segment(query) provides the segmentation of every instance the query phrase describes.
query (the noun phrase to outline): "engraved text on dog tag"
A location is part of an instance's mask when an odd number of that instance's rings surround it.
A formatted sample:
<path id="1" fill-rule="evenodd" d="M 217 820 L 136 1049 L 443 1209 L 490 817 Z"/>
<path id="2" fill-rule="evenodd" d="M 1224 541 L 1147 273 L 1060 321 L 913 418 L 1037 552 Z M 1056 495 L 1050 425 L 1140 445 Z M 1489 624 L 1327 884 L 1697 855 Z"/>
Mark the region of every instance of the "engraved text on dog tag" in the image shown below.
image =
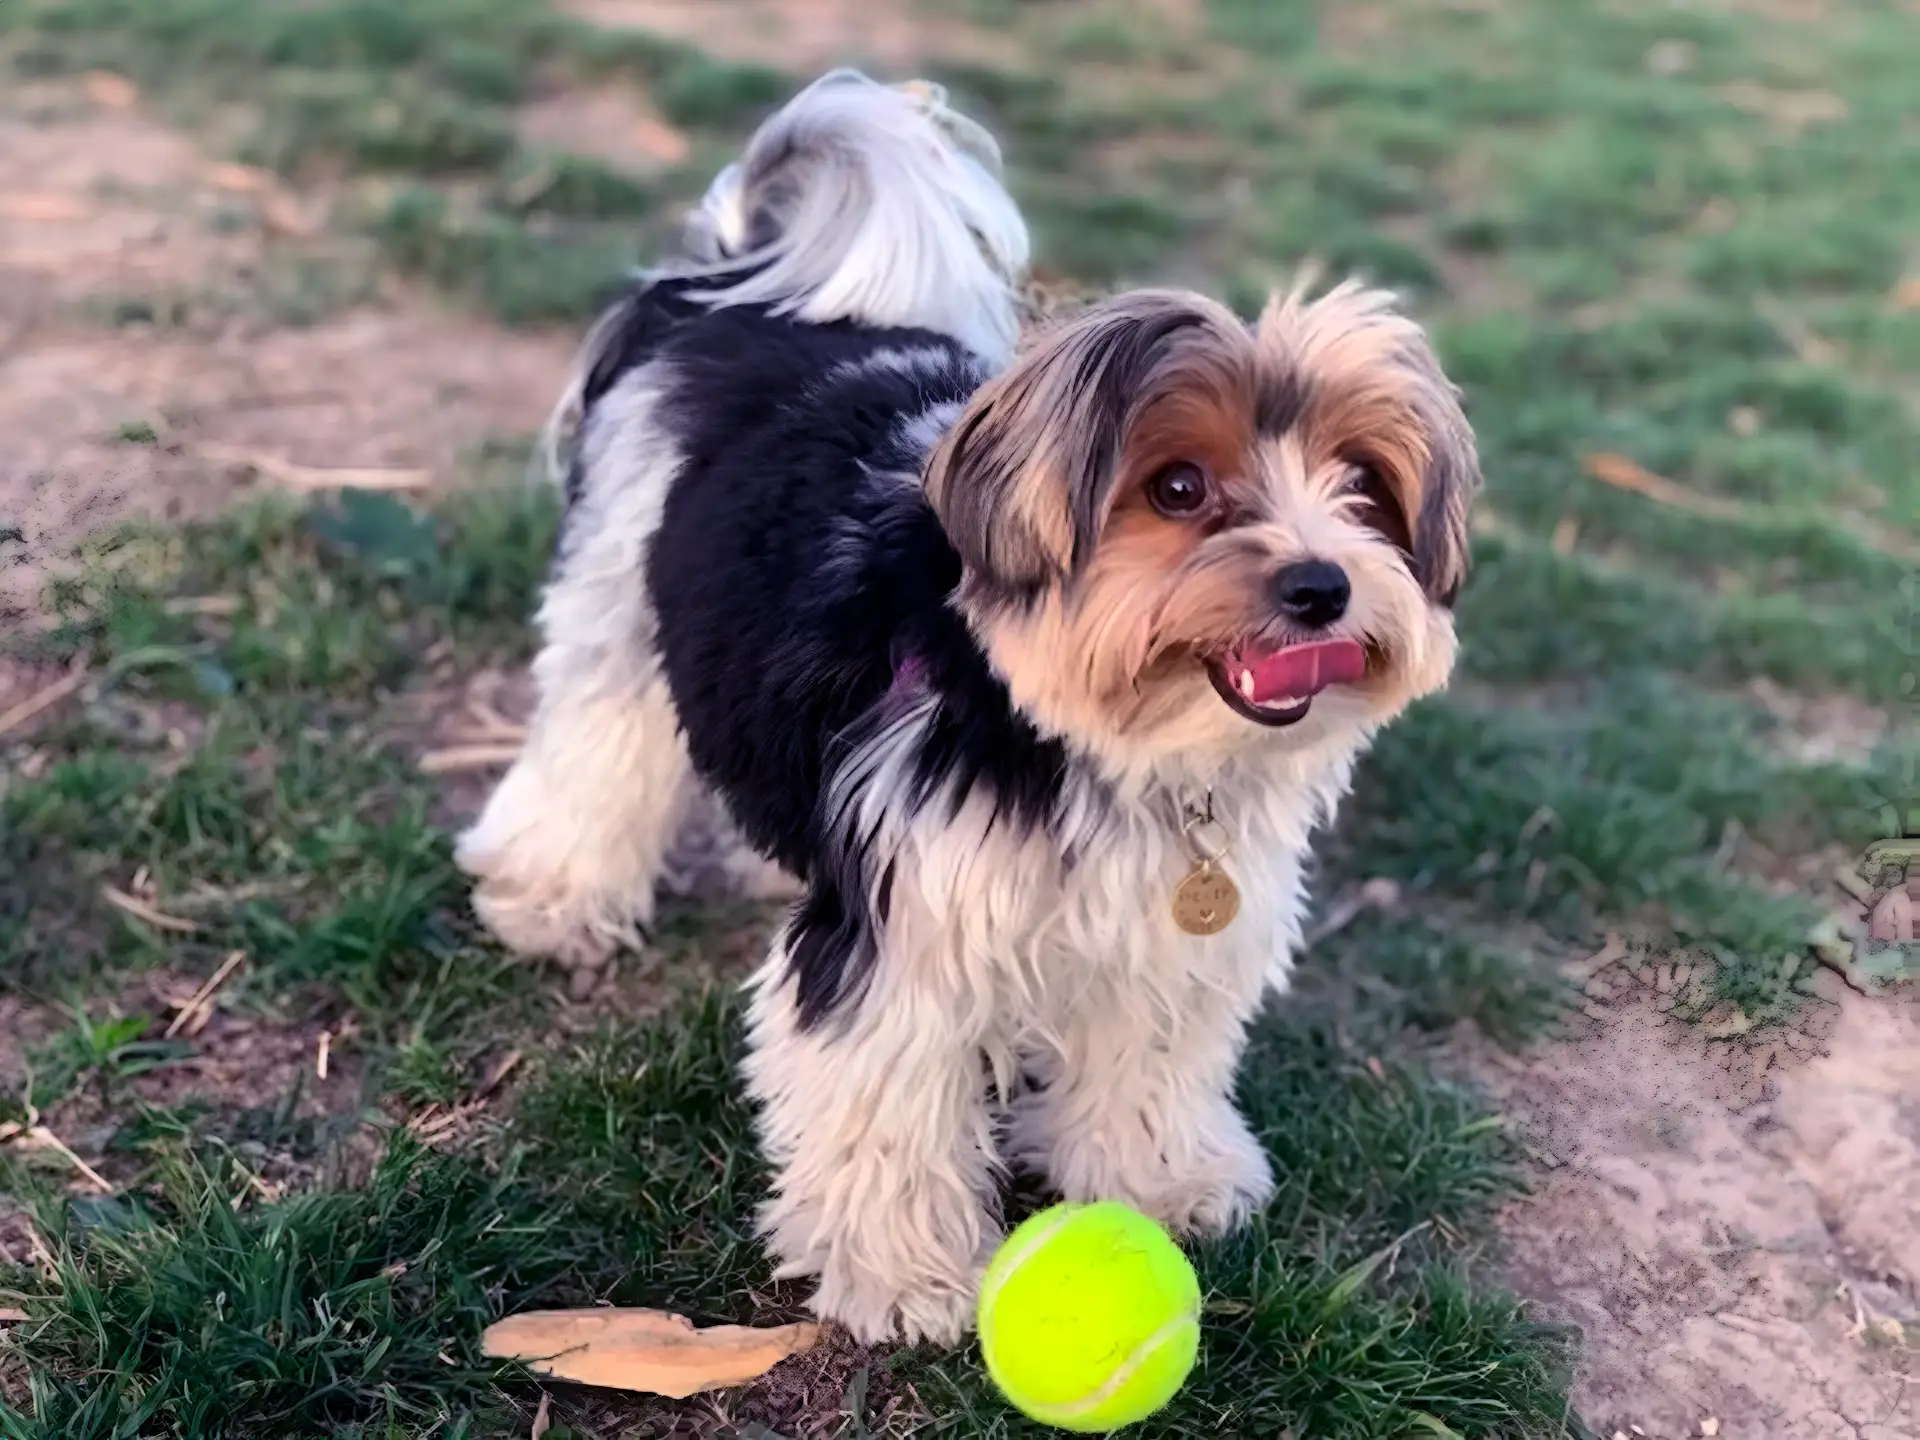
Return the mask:
<path id="1" fill-rule="evenodd" d="M 1174 921 L 1186 933 L 1198 936 L 1210 936 L 1223 930 L 1235 919 L 1240 903 L 1239 891 L 1232 878 L 1210 860 L 1202 859 L 1177 887 L 1173 895 L 1172 910 Z"/>

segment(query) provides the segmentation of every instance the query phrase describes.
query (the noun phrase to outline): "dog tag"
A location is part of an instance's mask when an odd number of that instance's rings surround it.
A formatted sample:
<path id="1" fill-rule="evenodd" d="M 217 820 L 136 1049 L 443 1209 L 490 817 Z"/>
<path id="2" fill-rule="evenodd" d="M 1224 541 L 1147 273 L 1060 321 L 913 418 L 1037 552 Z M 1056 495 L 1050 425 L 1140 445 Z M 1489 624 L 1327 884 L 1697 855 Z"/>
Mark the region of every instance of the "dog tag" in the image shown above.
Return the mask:
<path id="1" fill-rule="evenodd" d="M 1236 917 L 1240 904 L 1240 894 L 1234 881 L 1210 859 L 1202 858 L 1176 888 L 1172 903 L 1173 918 L 1181 930 L 1196 936 L 1210 936 L 1224 930 Z"/>

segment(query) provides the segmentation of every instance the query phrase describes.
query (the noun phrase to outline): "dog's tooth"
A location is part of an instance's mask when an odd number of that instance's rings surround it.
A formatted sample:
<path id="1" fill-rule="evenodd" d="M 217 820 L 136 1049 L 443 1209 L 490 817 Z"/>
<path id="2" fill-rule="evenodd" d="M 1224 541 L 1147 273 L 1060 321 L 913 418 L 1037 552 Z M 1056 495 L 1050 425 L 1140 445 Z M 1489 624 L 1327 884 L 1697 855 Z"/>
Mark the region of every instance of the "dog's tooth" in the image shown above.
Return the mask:
<path id="1" fill-rule="evenodd" d="M 1255 692 L 1255 683 L 1253 674 L 1250 668 L 1242 668 L 1238 678 L 1238 687 L 1243 697 L 1253 700 Z"/>

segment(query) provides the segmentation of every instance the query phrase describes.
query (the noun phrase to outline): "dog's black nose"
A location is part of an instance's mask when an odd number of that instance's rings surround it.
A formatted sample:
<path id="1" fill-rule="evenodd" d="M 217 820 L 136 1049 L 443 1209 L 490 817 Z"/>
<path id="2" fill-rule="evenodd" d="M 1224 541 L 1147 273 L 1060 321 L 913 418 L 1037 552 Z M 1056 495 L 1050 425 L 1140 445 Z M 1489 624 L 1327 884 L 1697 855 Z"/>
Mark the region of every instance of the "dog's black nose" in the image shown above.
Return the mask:
<path id="1" fill-rule="evenodd" d="M 1346 612 L 1351 595 L 1349 576 L 1338 565 L 1322 560 L 1310 560 L 1289 565 L 1276 572 L 1271 581 L 1271 593 L 1275 603 L 1284 614 L 1304 625 L 1315 627 L 1330 625 Z"/>

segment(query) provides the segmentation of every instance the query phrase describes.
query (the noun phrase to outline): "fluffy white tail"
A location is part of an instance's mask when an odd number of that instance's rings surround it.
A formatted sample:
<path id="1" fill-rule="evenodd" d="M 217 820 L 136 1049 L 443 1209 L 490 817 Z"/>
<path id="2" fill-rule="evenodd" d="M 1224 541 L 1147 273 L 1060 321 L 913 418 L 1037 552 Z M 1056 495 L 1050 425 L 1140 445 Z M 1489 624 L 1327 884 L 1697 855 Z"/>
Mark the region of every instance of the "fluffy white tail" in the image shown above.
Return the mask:
<path id="1" fill-rule="evenodd" d="M 1001 183 L 999 147 L 982 127 L 948 108 L 943 90 L 923 81 L 890 88 L 851 70 L 837 70 L 816 81 L 760 127 L 741 158 L 716 178 L 687 229 L 691 264 L 670 270 L 676 279 L 756 267 L 750 276 L 696 296 L 709 306 L 760 304 L 816 323 L 847 318 L 875 325 L 921 327 L 952 336 L 994 363 L 1010 357 L 1018 333 L 1019 291 L 1030 248 L 1021 214 Z"/>

